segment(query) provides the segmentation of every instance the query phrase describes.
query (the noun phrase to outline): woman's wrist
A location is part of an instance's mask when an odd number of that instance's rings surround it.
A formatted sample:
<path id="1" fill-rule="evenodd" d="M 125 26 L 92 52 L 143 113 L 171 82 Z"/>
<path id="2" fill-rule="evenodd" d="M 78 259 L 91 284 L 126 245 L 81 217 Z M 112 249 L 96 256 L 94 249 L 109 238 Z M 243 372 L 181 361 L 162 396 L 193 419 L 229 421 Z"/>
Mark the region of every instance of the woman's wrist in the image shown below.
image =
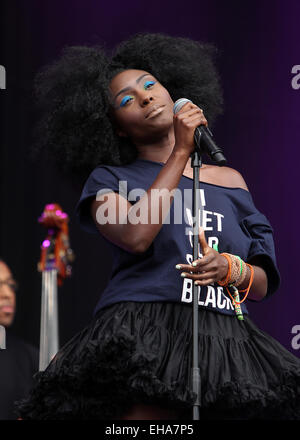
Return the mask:
<path id="1" fill-rule="evenodd" d="M 175 145 L 172 152 L 170 156 L 172 156 L 179 159 L 185 161 L 186 163 L 189 158 L 190 156 L 189 150 L 188 152 L 185 147 L 178 144 L 175 144 Z"/>
<path id="2" fill-rule="evenodd" d="M 220 269 L 220 281 L 221 281 L 225 279 L 228 273 L 229 267 L 228 260 L 222 255 L 220 255 L 220 261 L 219 265 Z"/>

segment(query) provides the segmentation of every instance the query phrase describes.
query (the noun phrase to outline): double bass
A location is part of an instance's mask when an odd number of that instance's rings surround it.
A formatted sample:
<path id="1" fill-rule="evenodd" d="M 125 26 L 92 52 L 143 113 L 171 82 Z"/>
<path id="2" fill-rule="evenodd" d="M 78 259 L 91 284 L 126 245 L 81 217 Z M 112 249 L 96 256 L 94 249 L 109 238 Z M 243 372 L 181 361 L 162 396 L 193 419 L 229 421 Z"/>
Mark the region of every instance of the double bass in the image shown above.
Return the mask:
<path id="1" fill-rule="evenodd" d="M 72 249 L 70 248 L 68 227 L 69 217 L 62 209 L 60 205 L 56 203 L 52 203 L 46 205 L 42 214 L 37 221 L 47 229 L 46 238 L 42 241 L 40 260 L 38 264 L 38 271 L 42 273 L 41 313 L 40 336 L 39 361 L 39 371 L 43 371 L 48 365 L 59 349 L 58 301 L 57 294 L 58 286 L 62 286 L 64 279 L 71 276 L 71 264 L 74 260 L 74 255 Z"/>

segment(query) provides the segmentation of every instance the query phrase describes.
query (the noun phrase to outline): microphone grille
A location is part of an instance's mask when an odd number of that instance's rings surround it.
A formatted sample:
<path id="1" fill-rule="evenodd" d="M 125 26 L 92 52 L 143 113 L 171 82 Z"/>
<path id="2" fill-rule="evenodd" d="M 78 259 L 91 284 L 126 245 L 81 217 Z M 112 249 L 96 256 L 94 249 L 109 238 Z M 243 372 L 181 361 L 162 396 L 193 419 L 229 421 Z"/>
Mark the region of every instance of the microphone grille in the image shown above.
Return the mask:
<path id="1" fill-rule="evenodd" d="M 173 112 L 174 114 L 178 113 L 183 106 L 188 102 L 193 102 L 190 100 L 185 98 L 182 98 L 178 99 L 175 103 L 173 108 Z"/>

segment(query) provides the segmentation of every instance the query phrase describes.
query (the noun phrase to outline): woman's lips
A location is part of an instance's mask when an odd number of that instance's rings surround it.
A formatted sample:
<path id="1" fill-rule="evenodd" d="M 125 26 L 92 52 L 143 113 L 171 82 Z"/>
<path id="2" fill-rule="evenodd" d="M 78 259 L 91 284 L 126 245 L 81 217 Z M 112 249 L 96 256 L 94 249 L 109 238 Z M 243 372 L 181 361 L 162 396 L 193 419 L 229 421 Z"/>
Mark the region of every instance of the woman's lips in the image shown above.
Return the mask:
<path id="1" fill-rule="evenodd" d="M 159 114 L 163 111 L 165 106 L 163 105 L 159 105 L 161 106 L 155 106 L 150 110 L 145 117 L 146 118 L 148 119 L 153 117 Z"/>

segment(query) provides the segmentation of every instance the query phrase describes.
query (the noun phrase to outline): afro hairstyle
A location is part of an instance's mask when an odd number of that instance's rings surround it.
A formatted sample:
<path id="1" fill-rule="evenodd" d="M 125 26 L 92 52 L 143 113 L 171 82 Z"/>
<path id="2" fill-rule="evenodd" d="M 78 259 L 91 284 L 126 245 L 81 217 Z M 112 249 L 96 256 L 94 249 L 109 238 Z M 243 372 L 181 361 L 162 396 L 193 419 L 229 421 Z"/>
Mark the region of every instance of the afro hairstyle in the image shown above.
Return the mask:
<path id="1" fill-rule="evenodd" d="M 217 49 L 212 45 L 181 37 L 174 37 L 158 33 L 139 33 L 122 42 L 112 51 L 107 50 L 104 45 L 84 46 L 69 46 L 64 48 L 60 57 L 50 64 L 43 67 L 36 75 L 34 85 L 38 108 L 38 118 L 35 130 L 33 152 L 48 151 L 62 172 L 75 178 L 85 179 L 94 168 L 102 164 L 121 166 L 133 162 L 137 157 L 137 149 L 130 139 L 118 136 L 113 121 L 110 116 L 111 102 L 109 94 L 109 84 L 114 75 L 127 69 L 137 69 L 149 72 L 167 89 L 173 101 L 183 97 L 189 99 L 202 108 L 211 127 L 218 115 L 222 113 L 223 97 L 218 73 L 215 64 Z"/>

